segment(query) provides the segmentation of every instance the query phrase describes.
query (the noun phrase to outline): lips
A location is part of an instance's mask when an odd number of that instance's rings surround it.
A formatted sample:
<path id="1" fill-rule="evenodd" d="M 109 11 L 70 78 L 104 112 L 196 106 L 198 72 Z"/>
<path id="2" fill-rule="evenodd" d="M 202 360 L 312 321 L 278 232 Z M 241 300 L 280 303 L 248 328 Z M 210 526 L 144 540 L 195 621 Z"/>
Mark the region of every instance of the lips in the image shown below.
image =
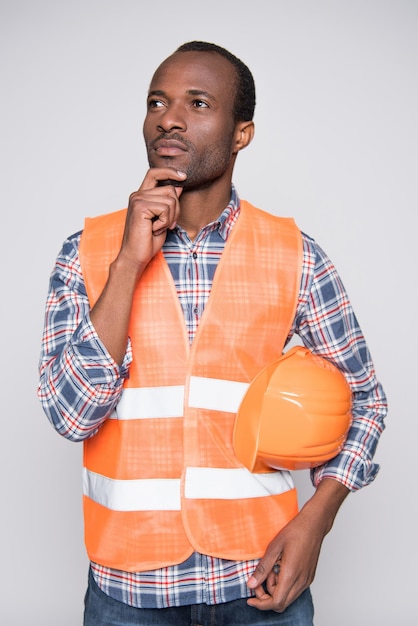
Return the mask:
<path id="1" fill-rule="evenodd" d="M 177 156 L 187 151 L 187 146 L 182 142 L 178 140 L 172 139 L 159 139 L 152 143 L 152 147 L 156 154 L 160 156 Z"/>

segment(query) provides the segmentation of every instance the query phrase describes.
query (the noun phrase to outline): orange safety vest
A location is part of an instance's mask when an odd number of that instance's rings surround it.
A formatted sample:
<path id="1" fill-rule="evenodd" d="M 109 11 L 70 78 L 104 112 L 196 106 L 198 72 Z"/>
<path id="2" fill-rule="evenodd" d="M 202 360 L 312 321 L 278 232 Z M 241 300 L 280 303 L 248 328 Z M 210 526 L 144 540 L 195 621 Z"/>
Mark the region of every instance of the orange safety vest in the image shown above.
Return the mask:
<path id="1" fill-rule="evenodd" d="M 290 474 L 286 472 L 251 473 L 234 457 L 232 435 L 236 412 L 249 383 L 262 368 L 280 356 L 294 318 L 299 292 L 302 261 L 302 237 L 293 220 L 270 215 L 242 201 L 240 216 L 228 240 L 216 271 L 211 292 L 193 343 L 189 344 L 182 311 L 170 270 L 161 251 L 154 257 L 141 277 L 134 296 L 130 325 L 133 359 L 120 402 L 96 435 L 84 442 L 83 486 L 86 548 L 91 561 L 125 571 L 144 571 L 182 562 L 195 551 L 225 559 L 243 560 L 261 557 L 269 542 L 297 512 L 297 496 Z M 109 265 L 119 252 L 126 214 L 126 210 L 86 220 L 80 244 L 81 266 L 91 306 L 97 301 L 107 280 Z"/>

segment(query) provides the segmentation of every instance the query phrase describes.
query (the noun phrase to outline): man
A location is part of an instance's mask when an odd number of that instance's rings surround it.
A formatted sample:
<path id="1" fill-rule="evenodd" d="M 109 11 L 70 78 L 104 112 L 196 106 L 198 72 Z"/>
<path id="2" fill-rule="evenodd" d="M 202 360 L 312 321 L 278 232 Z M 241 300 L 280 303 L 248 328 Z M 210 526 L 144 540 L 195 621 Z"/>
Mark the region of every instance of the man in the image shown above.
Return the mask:
<path id="1" fill-rule="evenodd" d="M 131 194 L 127 210 L 86 221 L 84 230 L 65 241 L 51 278 L 40 367 L 39 397 L 56 431 L 73 441 L 84 441 L 84 501 L 86 546 L 91 562 L 85 612 L 85 625 L 118 624 L 312 624 L 313 612 L 309 586 L 313 579 L 322 542 L 347 494 L 371 482 L 379 469 L 372 461 L 387 408 L 362 334 L 336 270 L 322 250 L 292 222 L 260 211 L 239 198 L 231 180 L 236 157 L 253 140 L 255 91 L 250 71 L 238 58 L 212 43 L 186 43 L 160 65 L 150 82 L 144 133 L 150 167 L 138 191 Z M 295 332 L 312 351 L 333 361 L 343 372 L 353 392 L 353 421 L 344 449 L 336 458 L 312 472 L 315 493 L 298 513 L 291 477 L 284 471 L 269 475 L 269 488 L 264 486 L 265 475 L 249 473 L 234 456 L 232 434 L 236 408 L 231 396 L 247 386 L 261 368 L 278 358 Z"/>

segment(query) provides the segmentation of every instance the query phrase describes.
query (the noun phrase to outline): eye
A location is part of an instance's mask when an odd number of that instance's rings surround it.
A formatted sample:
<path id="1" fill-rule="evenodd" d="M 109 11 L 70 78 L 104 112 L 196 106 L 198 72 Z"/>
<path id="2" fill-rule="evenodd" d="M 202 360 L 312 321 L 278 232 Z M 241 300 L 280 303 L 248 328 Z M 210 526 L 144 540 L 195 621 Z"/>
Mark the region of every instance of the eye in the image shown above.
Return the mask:
<path id="1" fill-rule="evenodd" d="M 147 107 L 150 109 L 155 108 L 159 108 L 164 106 L 163 102 L 160 100 L 154 98 L 147 100 Z"/>
<path id="2" fill-rule="evenodd" d="M 209 107 L 208 103 L 204 101 L 199 99 L 194 99 L 192 105 L 193 103 L 193 107 L 198 108 L 207 108 Z"/>

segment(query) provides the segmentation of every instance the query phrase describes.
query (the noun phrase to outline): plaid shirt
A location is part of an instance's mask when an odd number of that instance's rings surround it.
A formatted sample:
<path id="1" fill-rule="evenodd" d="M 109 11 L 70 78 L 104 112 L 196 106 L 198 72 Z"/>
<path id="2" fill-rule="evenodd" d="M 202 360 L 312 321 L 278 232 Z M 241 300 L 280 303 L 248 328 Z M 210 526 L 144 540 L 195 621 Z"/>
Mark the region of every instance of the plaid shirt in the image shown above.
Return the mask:
<path id="1" fill-rule="evenodd" d="M 56 430 L 69 440 L 80 441 L 95 434 L 119 399 L 132 357 L 129 342 L 121 368 L 114 362 L 99 339 L 89 318 L 89 304 L 80 267 L 78 249 L 81 233 L 77 233 L 66 240 L 56 262 L 50 281 L 40 364 L 39 396 L 46 414 Z M 303 269 L 297 311 L 288 340 L 296 333 L 309 349 L 330 359 L 344 372 L 353 392 L 353 423 L 343 450 L 335 459 L 311 472 L 314 485 L 326 477 L 336 479 L 353 491 L 367 485 L 375 478 L 379 466 L 372 461 L 384 423 L 386 404 L 384 393 L 376 378 L 372 361 L 363 336 L 341 281 L 332 263 L 314 240 L 303 234 Z M 258 561 L 234 562 L 195 553 L 183 563 L 147 572 L 128 573 L 91 563 L 93 574 L 100 588 L 115 599 L 136 607 L 155 608 L 201 603 L 213 604 L 250 596 L 246 582 Z M 173 276 L 189 336 L 192 342 L 211 289 L 214 274 L 229 234 L 239 216 L 239 199 L 233 186 L 231 200 L 219 219 L 203 228 L 193 242 L 179 226 L 168 232 L 163 251 Z"/>

